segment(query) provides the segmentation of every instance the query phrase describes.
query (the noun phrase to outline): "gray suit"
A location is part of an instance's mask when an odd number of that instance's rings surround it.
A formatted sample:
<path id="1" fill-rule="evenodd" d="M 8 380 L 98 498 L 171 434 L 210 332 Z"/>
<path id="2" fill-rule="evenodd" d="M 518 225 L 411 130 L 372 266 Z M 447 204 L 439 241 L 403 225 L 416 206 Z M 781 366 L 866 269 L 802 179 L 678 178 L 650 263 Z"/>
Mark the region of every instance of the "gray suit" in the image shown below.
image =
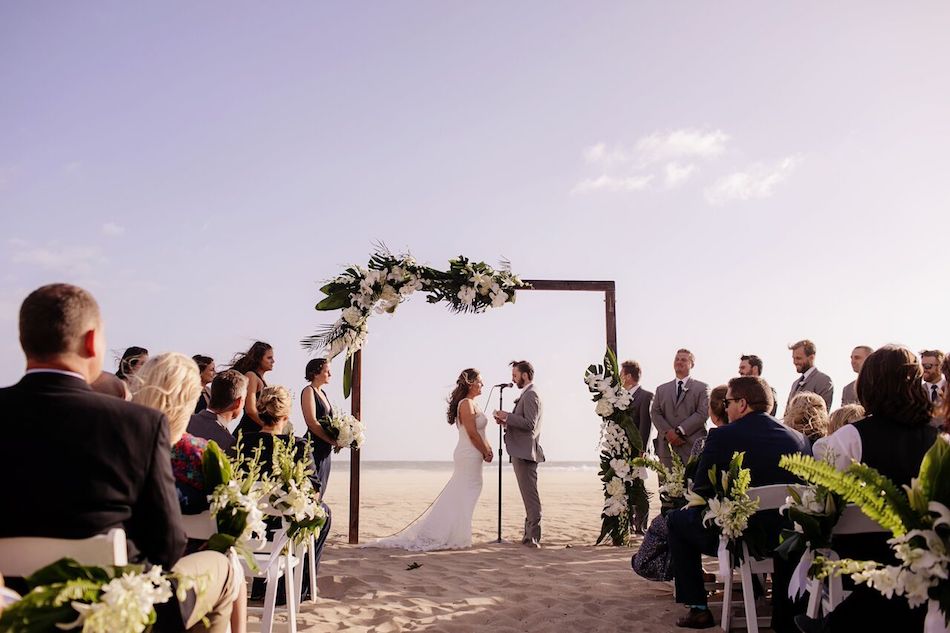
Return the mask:
<path id="1" fill-rule="evenodd" d="M 688 377 L 684 379 L 684 390 L 681 396 L 677 398 L 677 379 L 661 385 L 657 388 L 651 411 L 652 422 L 658 433 L 656 444 L 656 452 L 662 464 L 669 466 L 672 462 L 669 444 L 666 440 L 666 432 L 681 427 L 685 435 L 685 444 L 675 449 L 684 464 L 688 461 L 693 444 L 706 435 L 705 423 L 708 418 L 709 388 L 706 383 Z"/>
<path id="2" fill-rule="evenodd" d="M 224 451 L 230 455 L 234 453 L 233 448 L 236 442 L 236 438 L 224 427 L 219 424 L 217 418 L 217 414 L 207 409 L 205 409 L 200 412 L 192 415 L 187 427 L 187 433 L 197 437 L 215 441 L 220 447 Z"/>
<path id="3" fill-rule="evenodd" d="M 856 381 L 852 381 L 843 388 L 842 393 L 842 400 L 841 404 L 842 406 L 850 404 L 860 404 L 856 394 Z"/>
<path id="4" fill-rule="evenodd" d="M 834 389 L 831 378 L 827 375 L 821 372 L 816 368 L 808 377 L 802 385 L 800 379 L 793 382 L 790 391 L 786 404 L 786 408 L 796 394 L 803 392 L 809 392 L 816 393 L 824 399 L 828 411 L 831 411 L 831 406 L 833 397 Z"/>
<path id="5" fill-rule="evenodd" d="M 543 409 L 540 398 L 533 384 L 528 384 L 515 402 L 514 410 L 508 414 L 505 425 L 504 439 L 524 503 L 526 514 L 523 543 L 539 543 L 541 538 L 541 503 L 537 488 L 537 464 L 546 460 L 539 440 Z"/>

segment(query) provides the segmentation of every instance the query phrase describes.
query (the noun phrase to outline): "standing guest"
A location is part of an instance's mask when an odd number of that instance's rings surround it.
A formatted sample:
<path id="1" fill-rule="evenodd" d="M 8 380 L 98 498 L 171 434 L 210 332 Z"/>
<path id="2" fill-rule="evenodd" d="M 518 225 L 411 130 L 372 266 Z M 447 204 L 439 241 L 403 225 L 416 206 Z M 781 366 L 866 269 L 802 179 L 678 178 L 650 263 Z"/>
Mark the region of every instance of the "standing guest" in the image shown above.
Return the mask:
<path id="1" fill-rule="evenodd" d="M 208 407 L 208 403 L 210 399 L 210 383 L 215 375 L 215 365 L 214 360 L 210 357 L 202 355 L 194 355 L 192 358 L 198 367 L 202 389 L 194 413 L 198 413 Z"/>
<path id="2" fill-rule="evenodd" d="M 824 400 L 817 394 L 809 392 L 803 392 L 796 395 L 784 412 L 784 424 L 789 427 L 803 434 L 812 445 L 820 438 L 828 434 L 829 419 Z"/>
<path id="3" fill-rule="evenodd" d="M 734 452 L 745 452 L 743 467 L 750 470 L 752 486 L 789 483 L 796 483 L 795 476 L 777 465 L 782 456 L 797 453 L 810 454 L 810 446 L 804 437 L 766 413 L 771 407 L 771 393 L 764 379 L 749 376 L 730 379 L 725 400 L 729 423 L 710 433 L 697 467 L 694 491 L 707 498 L 714 492 L 706 474 L 713 465 L 720 472 L 726 472 Z M 681 628 L 709 628 L 715 625 L 714 617 L 707 605 L 707 596 L 703 581 L 702 554 L 715 556 L 719 541 L 718 530 L 703 525 L 704 507 L 689 507 L 671 513 L 667 516 L 674 573 L 676 601 L 689 607 L 689 612 L 676 623 Z M 762 512 L 749 520 L 764 529 L 767 547 L 773 548 L 777 545 L 783 524 L 777 512 L 768 513 Z M 779 608 L 787 589 L 776 578 L 773 582 L 773 630 L 791 631 L 791 614 Z"/>
<path id="4" fill-rule="evenodd" d="M 790 345 L 788 349 L 792 351 L 792 358 L 794 366 L 802 376 L 792 384 L 786 406 L 790 404 L 795 395 L 801 392 L 809 392 L 816 393 L 824 399 L 826 406 L 826 411 L 831 409 L 834 390 L 831 378 L 818 370 L 815 366 L 816 346 L 812 341 L 805 339 Z"/>
<path id="5" fill-rule="evenodd" d="M 274 367 L 274 355 L 272 346 L 257 340 L 246 353 L 240 354 L 234 359 L 230 368 L 243 374 L 248 378 L 248 382 L 244 408 L 244 415 L 233 433 L 237 437 L 239 433 L 260 432 L 262 424 L 258 411 L 257 399 L 262 390 L 267 386 L 263 376 Z"/>
<path id="6" fill-rule="evenodd" d="M 756 355 L 741 355 L 738 373 L 739 376 L 755 376 L 762 377 L 763 363 L 760 357 Z M 775 389 L 769 385 L 773 395 L 773 407 L 769 414 L 775 416 L 777 409 L 777 393 Z"/>
<path id="7" fill-rule="evenodd" d="M 50 284 L 33 291 L 22 303 L 19 319 L 20 342 L 26 356 L 27 374 L 15 385 L 0 390 L 0 422 L 5 434 L 0 446 L 0 480 L 18 483 L 1 488 L 0 504 L 17 512 L 7 512 L 0 524 L 0 538 L 25 536 L 81 539 L 122 527 L 146 561 L 182 574 L 205 578 L 206 586 L 198 596 L 192 591 L 180 604 L 174 593 L 169 603 L 158 606 L 157 630 L 226 631 L 236 589 L 244 580 L 233 575 L 228 559 L 220 553 L 207 551 L 182 557 L 185 540 L 169 457 L 170 440 L 168 420 L 161 412 L 116 398 L 101 397 L 88 386 L 100 374 L 106 345 L 99 308 L 93 297 L 83 289 L 67 284 Z M 43 468 L 36 468 L 38 456 L 42 456 Z"/>
<path id="8" fill-rule="evenodd" d="M 650 435 L 652 430 L 652 425 L 650 415 L 650 406 L 654 394 L 642 388 L 639 384 L 641 376 L 641 368 L 638 362 L 628 359 L 621 364 L 620 377 L 622 385 L 631 395 L 631 400 L 628 410 L 639 432 L 642 452 L 646 452 Z M 641 512 L 637 509 L 634 523 L 634 529 L 637 534 L 643 534 L 648 524 L 649 518 L 649 511 Z"/>
<path id="9" fill-rule="evenodd" d="M 331 416 L 332 407 L 323 388 L 329 382 L 331 375 L 330 364 L 326 358 L 315 358 L 308 362 L 305 369 L 305 378 L 309 383 L 301 393 L 301 407 L 308 430 L 305 437 L 310 441 L 317 478 L 319 479 L 321 495 L 325 497 L 331 468 L 331 456 L 334 450 L 339 450 L 336 441 L 328 435 L 318 420 Z"/>
<path id="10" fill-rule="evenodd" d="M 921 462 L 936 438 L 937 432 L 930 424 L 932 405 L 926 393 L 919 386 L 924 373 L 915 355 L 908 348 L 886 344 L 867 357 L 857 381 L 857 396 L 868 414 L 866 418 L 842 427 L 826 439 L 827 451 L 834 453 L 837 468 L 844 471 L 854 460 L 874 468 L 899 486 L 908 485 L 918 474 Z M 889 599 L 864 585 L 856 585 L 853 592 L 832 612 L 823 624 L 801 617 L 796 620 L 802 630 L 859 631 L 922 631 L 926 606 L 911 610 L 905 598 L 893 596 Z M 838 538 L 832 544 L 842 558 L 877 561 L 886 564 L 898 564 L 887 542 L 888 534 L 865 534 Z"/>
<path id="11" fill-rule="evenodd" d="M 225 370 L 215 376 L 211 383 L 209 406 L 202 411 L 193 415 L 188 423 L 187 432 L 194 436 L 215 441 L 228 455 L 233 452 L 236 439 L 228 430 L 228 425 L 242 414 L 247 390 L 248 379 L 237 371 Z"/>
<path id="12" fill-rule="evenodd" d="M 855 374 L 859 374 L 865 360 L 873 351 L 871 347 L 862 345 L 855 347 L 852 351 L 850 359 L 852 368 Z M 859 403 L 856 392 L 856 381 L 852 381 L 843 388 L 842 395 L 842 406 Z"/>
<path id="13" fill-rule="evenodd" d="M 131 400 L 131 393 L 126 383 L 110 372 L 106 371 L 102 371 L 98 378 L 90 384 L 93 391 L 106 395 L 112 396 L 127 400 Z"/>
<path id="14" fill-rule="evenodd" d="M 122 355 L 115 376 L 122 380 L 128 385 L 132 377 L 140 366 L 147 362 L 148 358 L 148 350 L 142 347 L 133 346 L 126 349 Z"/>
<path id="15" fill-rule="evenodd" d="M 921 384 L 935 410 L 931 423 L 935 428 L 943 425 L 943 416 L 936 412 L 942 411 L 947 380 L 941 373 L 941 367 L 945 357 L 943 351 L 936 350 L 925 350 L 920 352 L 921 362 L 923 373 Z"/>
<path id="16" fill-rule="evenodd" d="M 627 408 L 638 428 L 644 453 L 647 449 L 647 445 L 652 429 L 652 424 L 650 414 L 650 407 L 654 394 L 642 388 L 639 383 L 641 376 L 641 368 L 638 362 L 628 359 L 621 364 L 620 376 L 622 385 L 631 395 L 631 403 Z"/>
<path id="17" fill-rule="evenodd" d="M 706 383 L 691 378 L 690 373 L 695 364 L 695 357 L 688 349 L 679 349 L 676 353 L 673 364 L 675 379 L 657 387 L 651 410 L 652 423 L 658 434 L 655 449 L 661 463 L 668 467 L 672 464 L 671 449 L 675 450 L 684 464 L 688 461 L 692 447 L 695 442 L 706 435 L 705 423 L 708 415 L 709 389 Z"/>

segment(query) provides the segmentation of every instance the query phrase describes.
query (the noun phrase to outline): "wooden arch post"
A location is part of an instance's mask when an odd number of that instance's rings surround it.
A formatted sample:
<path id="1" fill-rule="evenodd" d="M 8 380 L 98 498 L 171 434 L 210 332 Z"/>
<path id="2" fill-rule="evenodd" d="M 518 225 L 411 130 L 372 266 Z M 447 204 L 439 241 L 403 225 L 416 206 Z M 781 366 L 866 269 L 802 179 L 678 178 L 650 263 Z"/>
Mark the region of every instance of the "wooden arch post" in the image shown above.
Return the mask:
<path id="1" fill-rule="evenodd" d="M 605 305 L 606 346 L 617 354 L 616 304 L 615 281 L 541 280 L 525 280 L 531 287 L 519 289 L 519 292 L 531 290 L 604 292 Z M 351 452 L 350 469 L 349 529 L 349 544 L 359 543 L 359 505 L 360 483 L 360 450 L 354 448 Z M 351 414 L 361 420 L 361 371 L 362 349 L 354 354 L 352 363 Z"/>

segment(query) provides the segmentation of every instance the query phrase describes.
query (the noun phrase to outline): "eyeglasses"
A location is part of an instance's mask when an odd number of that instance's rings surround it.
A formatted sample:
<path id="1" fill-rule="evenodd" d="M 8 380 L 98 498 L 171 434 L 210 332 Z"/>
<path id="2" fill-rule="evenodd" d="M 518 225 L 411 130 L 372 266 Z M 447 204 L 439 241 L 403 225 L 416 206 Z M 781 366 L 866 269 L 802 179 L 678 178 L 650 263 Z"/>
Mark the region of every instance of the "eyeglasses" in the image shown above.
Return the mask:
<path id="1" fill-rule="evenodd" d="M 933 367 L 937 367 L 937 363 L 924 363 L 921 365 L 923 369 L 929 370 L 935 368 Z"/>
<path id="2" fill-rule="evenodd" d="M 744 398 L 725 398 L 723 399 L 725 407 L 728 407 L 730 402 L 736 402 L 740 400 L 744 400 Z"/>

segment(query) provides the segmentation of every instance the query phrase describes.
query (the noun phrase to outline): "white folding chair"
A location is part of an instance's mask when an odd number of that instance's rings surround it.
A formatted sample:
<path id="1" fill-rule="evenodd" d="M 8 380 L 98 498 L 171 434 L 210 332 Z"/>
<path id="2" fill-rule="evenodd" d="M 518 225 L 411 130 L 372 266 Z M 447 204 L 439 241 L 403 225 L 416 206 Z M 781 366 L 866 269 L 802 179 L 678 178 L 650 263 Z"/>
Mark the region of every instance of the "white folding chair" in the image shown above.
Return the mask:
<path id="1" fill-rule="evenodd" d="M 72 558 L 83 565 L 128 565 L 127 539 L 123 528 L 114 528 L 107 533 L 84 539 L 67 539 L 40 537 L 20 537 L 0 538 L 0 573 L 6 576 L 26 577 L 45 566 L 65 557 Z"/>
<path id="2" fill-rule="evenodd" d="M 193 539 L 207 540 L 217 532 L 217 525 L 209 510 L 199 514 L 187 515 L 182 515 L 182 523 L 187 537 Z"/>
<path id="3" fill-rule="evenodd" d="M 255 571 L 242 559 L 246 579 L 263 578 L 266 584 L 264 604 L 263 608 L 249 607 L 248 612 L 261 612 L 261 633 L 272 633 L 279 577 L 284 576 L 288 629 L 289 633 L 296 633 L 297 629 L 296 621 L 298 604 L 297 586 L 294 579 L 294 569 L 299 559 L 295 557 L 286 532 L 288 526 L 284 525 L 282 530 L 275 533 L 274 540 L 263 542 L 258 550 L 253 553 L 259 569 Z"/>
<path id="4" fill-rule="evenodd" d="M 758 633 L 760 623 L 756 611 L 752 575 L 757 574 L 763 575 L 775 572 L 771 556 L 761 560 L 752 559 L 744 542 L 742 546 L 742 561 L 738 568 L 743 599 L 746 630 L 750 633 Z M 733 623 L 732 612 L 734 608 L 732 597 L 734 571 L 730 563 L 725 539 L 721 539 L 719 549 L 720 568 L 719 574 L 724 580 L 723 604 L 721 626 L 724 631 L 729 631 Z M 750 488 L 748 494 L 751 499 L 759 498 L 758 512 L 767 511 L 775 511 L 783 505 L 788 494 L 789 484 L 777 484 Z M 763 620 L 763 626 L 767 626 L 768 622 Z"/>
<path id="5" fill-rule="evenodd" d="M 308 571 L 310 586 L 310 595 L 309 602 L 313 603 L 317 603 L 316 566 L 316 558 L 315 554 L 316 540 L 312 534 L 297 547 L 296 552 L 296 557 L 301 561 L 305 560 L 305 556 L 308 563 Z M 297 604 L 300 605 L 302 601 L 303 571 L 301 568 L 300 573 L 295 574 L 296 582 L 296 590 Z"/>
<path id="6" fill-rule="evenodd" d="M 809 584 L 809 600 L 806 613 L 809 617 L 817 618 L 820 610 L 824 610 L 826 615 L 836 608 L 846 596 L 842 586 L 842 581 L 840 575 L 831 575 L 823 581 L 818 579 L 812 579 Z M 850 504 L 845 507 L 838 522 L 831 533 L 836 536 L 878 533 L 889 533 L 886 529 L 868 517 L 856 505 Z M 833 549 L 820 549 L 817 553 L 831 560 L 838 560 L 838 555 Z M 823 600 L 823 595 L 827 595 L 827 599 Z"/>

